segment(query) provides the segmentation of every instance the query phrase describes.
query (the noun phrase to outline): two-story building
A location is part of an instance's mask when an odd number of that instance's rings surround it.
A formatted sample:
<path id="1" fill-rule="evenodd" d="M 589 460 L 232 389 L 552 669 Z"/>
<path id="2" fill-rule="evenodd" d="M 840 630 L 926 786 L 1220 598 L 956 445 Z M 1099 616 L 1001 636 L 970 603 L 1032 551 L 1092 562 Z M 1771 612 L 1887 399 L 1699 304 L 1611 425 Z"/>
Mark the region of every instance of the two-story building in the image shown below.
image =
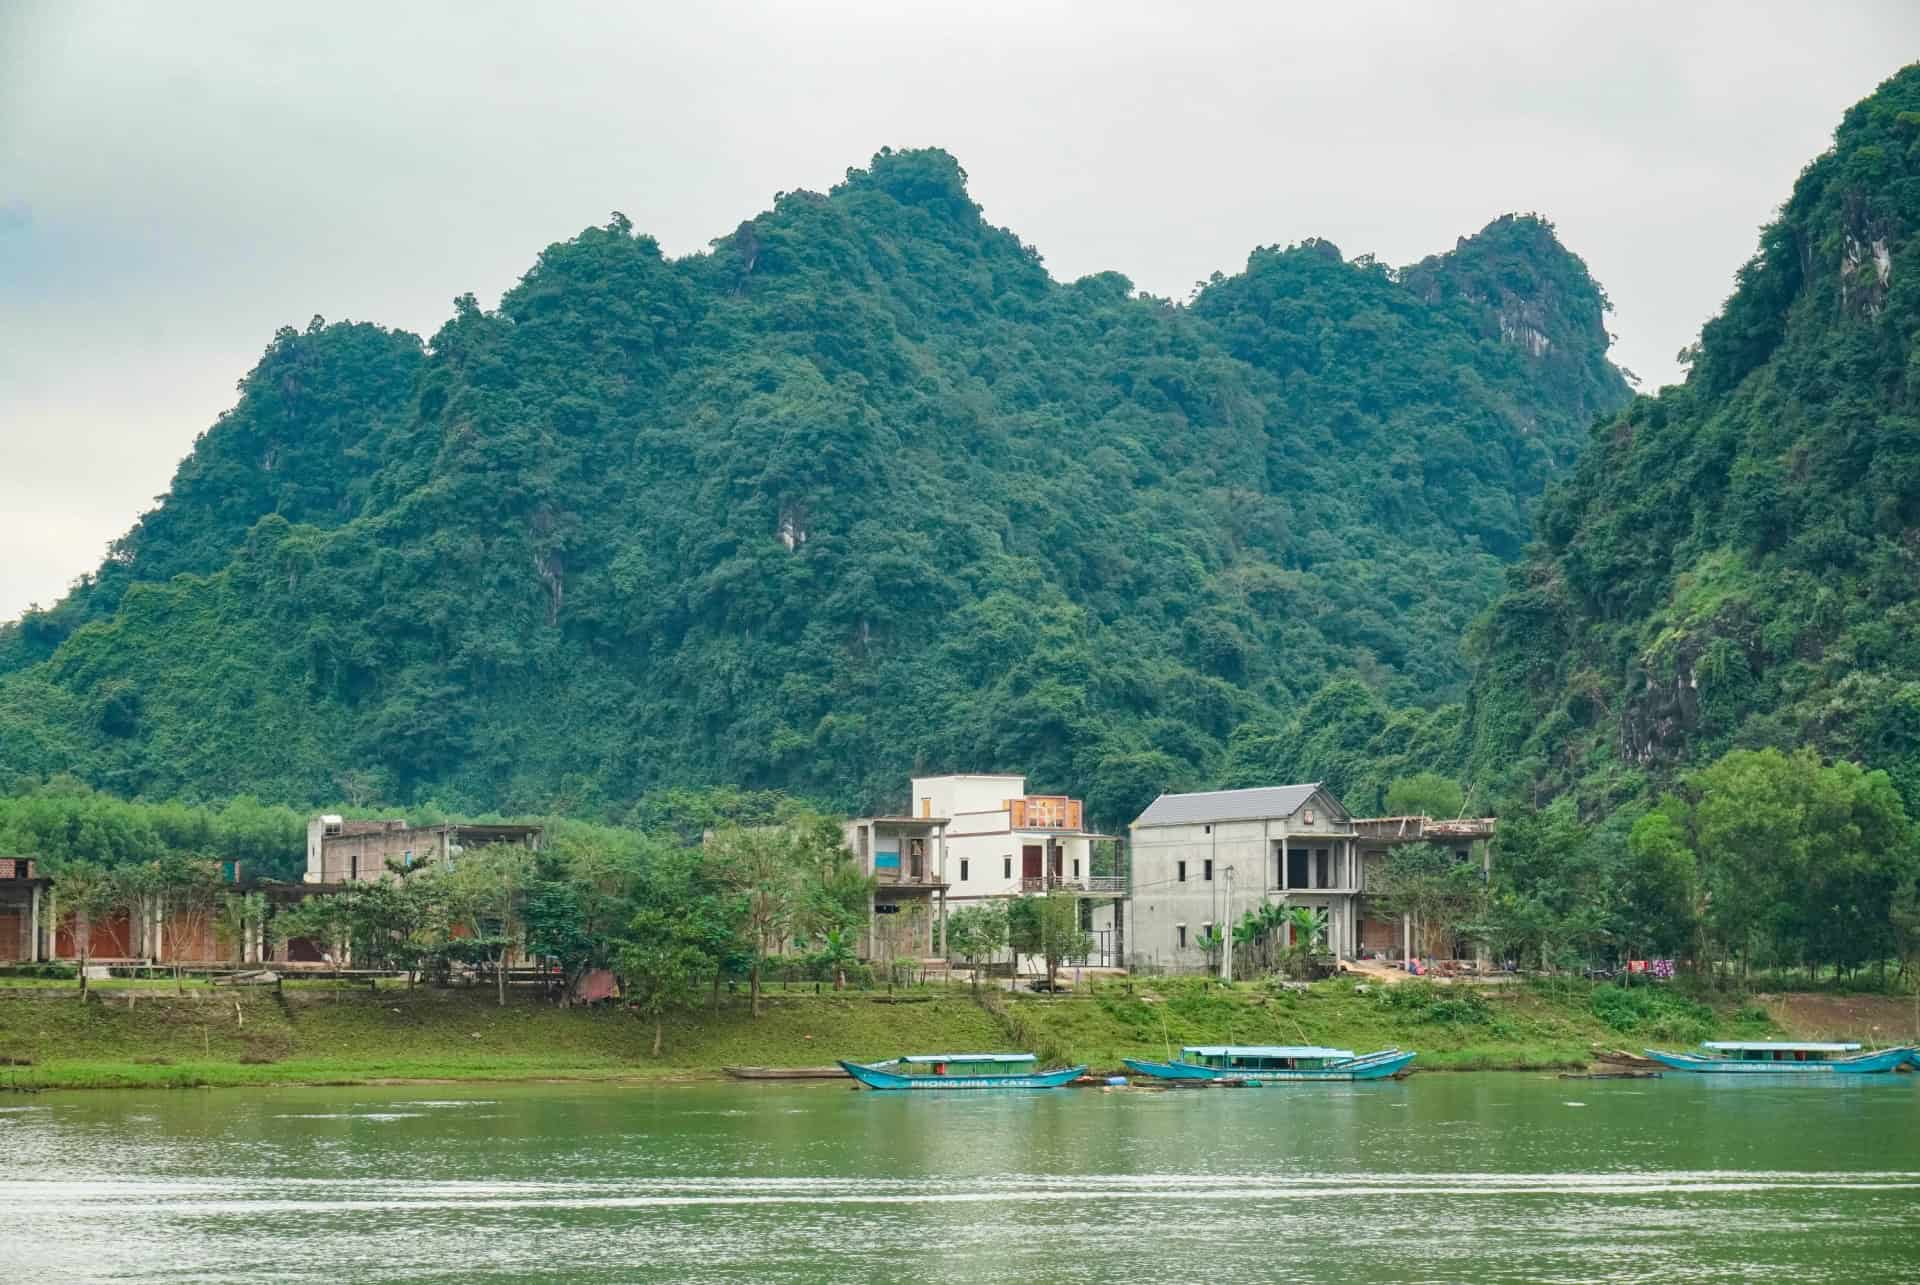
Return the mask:
<path id="1" fill-rule="evenodd" d="M 1359 865 L 1353 820 L 1339 801 L 1317 783 L 1294 785 L 1159 796 L 1131 825 L 1131 925 L 1126 934 L 1133 957 L 1179 968 L 1202 968 L 1210 959 L 1202 943 L 1217 925 L 1224 936 L 1249 907 L 1274 899 L 1323 911 L 1328 949 L 1350 956 L 1357 941 Z"/>
<path id="2" fill-rule="evenodd" d="M 402 869 L 441 865 L 464 850 L 492 844 L 515 844 L 538 850 L 544 829 L 536 825 L 440 824 L 415 828 L 403 819 L 351 819 L 329 814 L 311 818 L 308 825 L 305 882 L 313 884 L 339 884 L 377 881 L 389 876 L 389 862 Z"/>
<path id="3" fill-rule="evenodd" d="M 1121 908 L 1131 960 L 1196 970 L 1213 962 L 1203 943 L 1216 924 L 1224 937 L 1248 909 L 1269 901 L 1310 908 L 1322 917 L 1325 950 L 1343 960 L 1368 955 L 1397 958 L 1422 951 L 1411 923 L 1368 909 L 1368 879 L 1395 845 L 1441 842 L 1486 869 L 1493 818 L 1440 821 L 1422 817 L 1356 818 L 1319 782 L 1290 785 L 1159 796 L 1131 825 L 1131 897 Z M 1458 951 L 1459 943 L 1444 943 L 1444 949 Z"/>
<path id="4" fill-rule="evenodd" d="M 922 815 L 899 814 L 856 818 L 845 824 L 846 844 L 861 871 L 874 880 L 865 936 L 858 949 L 862 957 L 876 962 L 943 958 L 948 887 L 945 833 L 949 818 L 928 811 Z"/>
<path id="5" fill-rule="evenodd" d="M 949 774 L 911 778 L 910 810 L 904 815 L 858 818 L 848 824 L 848 847 L 877 884 L 874 947 L 911 946 L 930 955 L 945 956 L 945 920 L 951 909 L 1060 890 L 1093 902 L 1123 897 L 1126 881 L 1119 873 L 1093 874 L 1094 842 L 1112 838 L 1085 827 L 1082 800 L 1063 795 L 1029 795 L 1021 774 Z M 1103 934 L 1097 955 L 1111 955 L 1118 948 Z M 882 916 L 896 921 L 893 928 L 879 926 Z"/>

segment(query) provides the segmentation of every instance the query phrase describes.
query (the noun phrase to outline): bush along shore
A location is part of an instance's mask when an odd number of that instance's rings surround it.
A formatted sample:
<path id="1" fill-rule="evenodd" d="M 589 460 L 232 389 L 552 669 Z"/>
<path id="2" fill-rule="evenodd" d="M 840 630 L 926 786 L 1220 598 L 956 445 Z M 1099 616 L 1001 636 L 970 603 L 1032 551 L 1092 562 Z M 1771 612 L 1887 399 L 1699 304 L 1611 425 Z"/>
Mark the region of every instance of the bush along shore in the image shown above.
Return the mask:
<path id="1" fill-rule="evenodd" d="M 0 987 L 0 1089 L 377 1083 L 386 1081 L 708 1078 L 730 1065 L 827 1065 L 840 1057 L 872 1061 L 908 1052 L 1025 1048 L 1049 1062 L 1085 1063 L 1098 1072 L 1118 1070 L 1124 1057 L 1161 1057 L 1191 1043 L 1326 1043 L 1363 1051 L 1393 1045 L 1419 1051 L 1418 1070 L 1564 1070 L 1588 1064 L 1593 1046 L 1682 1045 L 1713 1037 L 1766 1037 L 1785 1033 L 1768 1008 L 1749 1002 L 1696 1000 L 1671 987 L 1622 987 L 1575 982 L 1453 987 L 1415 981 L 1387 986 L 1340 978 L 1303 987 L 1222 986 L 1199 978 L 1103 982 L 1079 994 L 1043 997 L 990 991 L 978 1001 L 963 987 L 909 989 L 895 993 L 774 991 L 754 1019 L 743 994 L 668 1016 L 661 1055 L 652 1055 L 653 1023 L 621 1007 L 561 1008 L 529 997 L 501 1006 L 484 990 L 289 988 L 284 993 L 148 986 L 97 989 L 89 1001 L 53 987 Z"/>

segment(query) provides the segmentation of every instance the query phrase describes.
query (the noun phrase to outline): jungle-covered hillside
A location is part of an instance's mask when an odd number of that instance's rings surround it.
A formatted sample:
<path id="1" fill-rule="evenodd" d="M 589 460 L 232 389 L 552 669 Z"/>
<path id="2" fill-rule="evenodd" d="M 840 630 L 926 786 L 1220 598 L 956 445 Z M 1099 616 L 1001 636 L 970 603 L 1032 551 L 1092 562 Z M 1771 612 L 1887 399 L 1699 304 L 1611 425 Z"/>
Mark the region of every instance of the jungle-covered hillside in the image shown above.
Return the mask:
<path id="1" fill-rule="evenodd" d="M 493 311 L 466 296 L 431 340 L 360 321 L 281 329 L 159 500 L 66 599 L 0 629 L 0 777 L 75 776 L 124 796 L 369 801 L 617 818 L 650 791 L 717 784 L 786 789 L 846 808 L 895 803 L 910 770 L 1026 770 L 1035 786 L 1085 794 L 1099 819 L 1122 824 L 1157 790 L 1219 780 L 1235 733 L 1255 740 L 1320 696 L 1400 706 L 1401 752 L 1422 767 L 1461 762 L 1468 671 L 1459 640 L 1530 540 L 1530 506 L 1629 390 L 1606 356 L 1605 295 L 1541 219 L 1506 215 L 1448 251 L 1399 270 L 1319 241 L 1256 249 L 1241 272 L 1202 283 L 1186 304 L 1141 295 L 1119 272 L 1056 282 L 1034 248 L 983 218 L 953 157 L 929 150 L 880 153 L 829 192 L 791 191 L 698 254 L 672 259 L 621 215 L 548 248 Z M 1901 290 L 1899 273 L 1845 306 L 1883 329 Z M 1701 365 L 1732 387 L 1731 344 L 1711 337 Z"/>
<path id="2" fill-rule="evenodd" d="M 1845 114 L 1830 150 L 1809 164 L 1694 348 L 1686 383 L 1638 399 L 1594 428 L 1576 471 L 1543 500 L 1537 549 L 1509 575 L 1509 586 L 1479 632 L 1470 724 L 1472 774 L 1513 794 L 1546 795 L 1573 788 L 1588 813 L 1651 794 L 1680 772 L 1733 748 L 1788 750 L 1802 745 L 1889 771 L 1910 810 L 1920 805 L 1920 235 L 1920 65 L 1907 68 Z"/>

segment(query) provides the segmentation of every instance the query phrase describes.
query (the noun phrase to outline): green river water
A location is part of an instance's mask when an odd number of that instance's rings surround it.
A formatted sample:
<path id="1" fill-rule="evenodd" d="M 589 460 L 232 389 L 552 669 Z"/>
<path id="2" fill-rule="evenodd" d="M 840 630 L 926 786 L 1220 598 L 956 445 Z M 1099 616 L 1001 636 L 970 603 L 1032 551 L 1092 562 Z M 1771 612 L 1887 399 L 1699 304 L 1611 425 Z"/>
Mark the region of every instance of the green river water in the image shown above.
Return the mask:
<path id="1" fill-rule="evenodd" d="M 497 1086 L 102 1092 L 0 1097 L 0 1278 L 11 1281 L 626 1279 L 1099 1281 L 1920 1280 L 1920 1075 L 1809 1082 L 1670 1076 L 1659 1080 L 1577 1081 L 1527 1074 L 1428 1075 L 1401 1082 L 1230 1090 L 873 1094 L 835 1082 L 791 1085 Z"/>

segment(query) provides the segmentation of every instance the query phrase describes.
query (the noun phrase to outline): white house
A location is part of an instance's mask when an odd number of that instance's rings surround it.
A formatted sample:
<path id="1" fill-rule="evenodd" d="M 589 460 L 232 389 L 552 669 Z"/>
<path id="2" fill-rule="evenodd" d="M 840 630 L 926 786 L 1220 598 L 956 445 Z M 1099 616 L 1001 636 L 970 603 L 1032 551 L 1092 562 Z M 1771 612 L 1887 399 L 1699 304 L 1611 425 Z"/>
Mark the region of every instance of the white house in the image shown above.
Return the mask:
<path id="1" fill-rule="evenodd" d="M 1093 874 L 1093 842 L 1109 838 L 1085 828 L 1082 801 L 1065 795 L 1028 795 L 1023 774 L 951 774 L 912 778 L 910 810 L 901 816 L 859 818 L 848 824 L 849 847 L 879 881 L 883 895 L 908 896 L 908 885 L 891 873 L 894 861 L 910 869 L 911 854 L 918 839 L 926 856 L 927 884 L 937 884 L 930 914 L 942 927 L 950 911 L 994 900 L 1061 890 L 1093 900 L 1123 897 L 1126 879 L 1118 874 Z M 929 942 L 931 953 L 944 953 L 944 927 Z"/>

